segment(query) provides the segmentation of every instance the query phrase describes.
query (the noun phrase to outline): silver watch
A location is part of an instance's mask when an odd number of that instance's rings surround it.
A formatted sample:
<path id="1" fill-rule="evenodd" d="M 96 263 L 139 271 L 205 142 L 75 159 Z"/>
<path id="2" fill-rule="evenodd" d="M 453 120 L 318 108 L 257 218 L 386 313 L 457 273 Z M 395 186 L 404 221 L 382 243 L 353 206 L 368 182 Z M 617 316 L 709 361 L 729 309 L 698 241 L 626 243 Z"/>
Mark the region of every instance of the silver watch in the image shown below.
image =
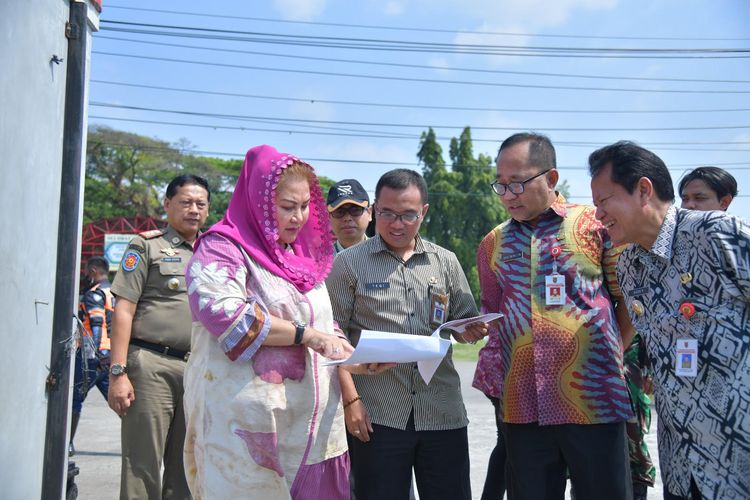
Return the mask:
<path id="1" fill-rule="evenodd" d="M 110 368 L 109 373 L 114 376 L 119 376 L 127 373 L 127 366 L 123 364 L 115 363 L 110 366 Z"/>

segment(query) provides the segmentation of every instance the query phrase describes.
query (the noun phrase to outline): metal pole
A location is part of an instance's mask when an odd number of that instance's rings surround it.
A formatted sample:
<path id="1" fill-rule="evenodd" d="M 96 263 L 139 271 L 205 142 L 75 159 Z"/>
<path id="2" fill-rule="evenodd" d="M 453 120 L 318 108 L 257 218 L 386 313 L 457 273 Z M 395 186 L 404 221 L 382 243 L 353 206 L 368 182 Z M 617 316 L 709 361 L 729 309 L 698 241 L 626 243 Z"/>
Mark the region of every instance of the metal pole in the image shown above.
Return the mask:
<path id="1" fill-rule="evenodd" d="M 80 225 L 80 206 L 84 125 L 87 13 L 87 2 L 71 0 L 69 19 L 65 32 L 68 39 L 67 65 L 62 165 L 57 254 L 57 267 L 50 366 L 47 387 L 48 402 L 41 499 L 60 500 L 64 495 L 67 471 L 67 439 L 71 352 L 70 347 L 76 303 L 77 258 L 78 248 L 78 229 Z"/>

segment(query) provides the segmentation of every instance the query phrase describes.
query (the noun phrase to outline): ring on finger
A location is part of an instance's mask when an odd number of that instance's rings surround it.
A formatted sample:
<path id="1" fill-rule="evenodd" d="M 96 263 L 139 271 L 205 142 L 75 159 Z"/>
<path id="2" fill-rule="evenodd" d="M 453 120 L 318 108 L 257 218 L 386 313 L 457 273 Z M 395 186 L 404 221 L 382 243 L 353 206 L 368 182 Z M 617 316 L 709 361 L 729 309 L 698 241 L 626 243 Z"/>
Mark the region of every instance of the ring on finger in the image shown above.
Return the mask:
<path id="1" fill-rule="evenodd" d="M 335 347 L 333 350 L 334 355 L 335 354 L 339 353 L 341 349 L 339 347 Z"/>
<path id="2" fill-rule="evenodd" d="M 360 434 L 360 430 L 355 430 L 354 433 L 355 434 L 359 435 Z"/>

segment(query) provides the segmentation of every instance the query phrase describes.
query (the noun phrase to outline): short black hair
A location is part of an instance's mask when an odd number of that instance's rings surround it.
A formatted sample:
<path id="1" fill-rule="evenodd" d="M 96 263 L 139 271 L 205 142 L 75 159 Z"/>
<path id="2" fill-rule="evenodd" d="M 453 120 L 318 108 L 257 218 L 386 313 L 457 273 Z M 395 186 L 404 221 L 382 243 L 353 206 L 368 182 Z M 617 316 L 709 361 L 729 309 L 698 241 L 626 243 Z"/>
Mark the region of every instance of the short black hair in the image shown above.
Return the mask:
<path id="1" fill-rule="evenodd" d="M 593 152 L 589 157 L 589 170 L 591 177 L 596 177 L 607 165 L 611 165 L 611 180 L 615 183 L 621 185 L 629 194 L 633 193 L 639 180 L 644 177 L 649 179 L 652 183 L 657 196 L 662 202 L 674 202 L 674 190 L 672 180 L 665 163 L 654 153 L 630 141 L 620 141 L 601 148 Z"/>
<path id="2" fill-rule="evenodd" d="M 405 169 L 401 168 L 392 170 L 382 175 L 377 183 L 375 193 L 375 202 L 378 199 L 382 188 L 385 187 L 396 190 L 402 190 L 406 189 L 410 186 L 416 186 L 419 190 L 422 204 L 428 203 L 428 194 L 427 185 L 422 175 L 415 171 L 410 169 Z"/>
<path id="3" fill-rule="evenodd" d="M 556 154 L 555 149 L 550 139 L 546 135 L 530 132 L 523 132 L 514 134 L 504 140 L 499 149 L 497 157 L 499 157 L 502 151 L 510 147 L 520 143 L 529 142 L 528 163 L 534 166 L 540 167 L 540 170 L 548 170 L 556 167 Z"/>
<path id="4" fill-rule="evenodd" d="M 106 274 L 109 270 L 109 263 L 104 257 L 100 256 L 93 256 L 87 260 L 86 265 L 86 270 L 94 268 L 98 271 Z"/>
<path id="5" fill-rule="evenodd" d="M 211 193 L 208 182 L 205 178 L 192 174 L 181 174 L 170 181 L 167 187 L 166 194 L 166 198 L 171 199 L 177 192 L 180 187 L 187 185 L 197 185 L 202 187 L 207 191 L 209 203 L 211 198 Z"/>
<path id="6" fill-rule="evenodd" d="M 736 179 L 725 170 L 717 167 L 709 166 L 701 166 L 687 173 L 679 182 L 678 191 L 681 197 L 686 184 L 694 180 L 701 180 L 705 182 L 710 189 L 714 191 L 719 199 L 729 195 L 733 198 L 737 196 L 738 192 Z"/>

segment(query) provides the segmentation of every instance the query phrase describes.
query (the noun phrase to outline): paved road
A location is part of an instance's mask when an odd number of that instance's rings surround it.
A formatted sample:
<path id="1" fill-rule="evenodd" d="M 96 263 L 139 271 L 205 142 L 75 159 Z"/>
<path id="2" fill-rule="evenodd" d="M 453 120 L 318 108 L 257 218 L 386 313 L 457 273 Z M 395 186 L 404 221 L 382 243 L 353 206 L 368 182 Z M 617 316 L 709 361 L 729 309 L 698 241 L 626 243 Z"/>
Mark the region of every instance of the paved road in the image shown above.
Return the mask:
<path id="1" fill-rule="evenodd" d="M 79 488 L 79 500 L 96 500 L 117 499 L 119 490 L 120 448 L 119 420 L 109 408 L 98 392 L 93 390 L 85 403 L 76 439 L 77 453 L 73 459 L 81 471 L 76 480 Z M 470 387 L 474 366 L 471 362 L 458 362 L 457 367 L 461 376 L 463 395 L 471 422 L 468 429 L 471 459 L 471 478 L 473 495 L 476 500 L 480 497 L 489 455 L 494 446 L 496 434 L 492 406 L 480 392 Z M 647 438 L 652 455 L 656 455 L 655 425 Z M 649 499 L 661 498 L 661 483 L 657 476 L 657 487 L 649 490 Z"/>

